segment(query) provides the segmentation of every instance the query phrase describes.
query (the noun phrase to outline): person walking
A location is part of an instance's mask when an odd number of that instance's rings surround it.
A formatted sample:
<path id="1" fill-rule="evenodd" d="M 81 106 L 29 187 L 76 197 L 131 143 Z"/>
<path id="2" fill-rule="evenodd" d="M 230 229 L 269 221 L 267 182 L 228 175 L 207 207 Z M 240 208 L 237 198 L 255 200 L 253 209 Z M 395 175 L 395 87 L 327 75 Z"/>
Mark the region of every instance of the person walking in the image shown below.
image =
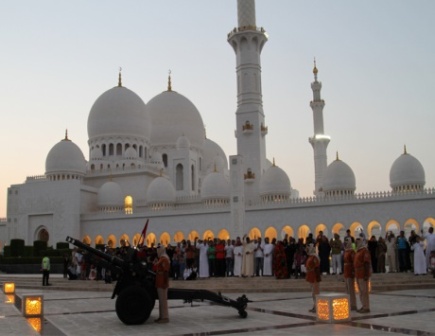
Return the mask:
<path id="1" fill-rule="evenodd" d="M 369 282 L 372 271 L 371 258 L 370 252 L 368 250 L 364 238 L 360 237 L 356 239 L 356 244 L 357 250 L 354 261 L 355 275 L 360 295 L 360 299 L 362 306 L 357 312 L 362 313 L 370 313 L 369 292 Z"/>
<path id="2" fill-rule="evenodd" d="M 313 308 L 309 310 L 309 312 L 316 313 L 316 297 L 320 292 L 320 288 L 319 284 L 321 280 L 320 264 L 320 260 L 316 252 L 315 244 L 308 244 L 306 249 L 308 256 L 306 263 L 306 271 L 307 269 L 306 277 L 306 281 L 310 283 L 311 287 L 313 302 Z"/>
<path id="3" fill-rule="evenodd" d="M 346 288 L 346 292 L 349 296 L 350 300 L 350 305 L 352 312 L 357 310 L 355 290 L 355 274 L 354 261 L 356 253 L 353 247 L 353 243 L 351 237 L 346 237 L 344 241 L 345 248 L 344 257 L 343 256 L 344 262 L 344 267 L 343 274 Z"/>
<path id="4" fill-rule="evenodd" d="M 50 282 L 49 284 L 50 266 L 50 260 L 48 256 L 44 256 L 42 260 L 41 268 L 43 276 L 42 279 L 42 285 L 45 286 L 51 286 Z"/>
<path id="5" fill-rule="evenodd" d="M 157 255 L 158 259 L 154 265 L 154 270 L 156 273 L 155 284 L 157 291 L 159 302 L 159 318 L 154 321 L 157 323 L 168 323 L 169 321 L 168 304 L 167 300 L 169 283 L 170 263 L 169 255 L 168 257 L 165 247 L 161 245 L 157 247 Z"/>

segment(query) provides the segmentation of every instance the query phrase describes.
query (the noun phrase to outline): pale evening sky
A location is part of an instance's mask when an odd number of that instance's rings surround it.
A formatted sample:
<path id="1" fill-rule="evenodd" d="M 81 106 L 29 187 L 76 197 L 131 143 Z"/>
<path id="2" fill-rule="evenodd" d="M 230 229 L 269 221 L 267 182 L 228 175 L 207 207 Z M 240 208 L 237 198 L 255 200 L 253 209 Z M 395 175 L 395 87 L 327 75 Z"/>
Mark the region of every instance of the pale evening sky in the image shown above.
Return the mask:
<path id="1" fill-rule="evenodd" d="M 236 97 L 235 54 L 226 41 L 227 33 L 237 25 L 236 0 L 226 0 L 92 1 L 25 0 L 0 2 L 0 62 L 2 67 L 0 85 L 0 112 L 2 116 L 0 182 L 0 217 L 6 217 L 7 186 L 23 183 L 27 176 L 44 174 L 46 157 L 50 149 L 63 138 L 67 128 L 70 139 L 78 145 L 88 160 L 87 133 L 87 120 L 90 109 L 99 95 L 117 84 L 118 68 L 122 67 L 123 85 L 137 93 L 146 102 L 166 89 L 168 69 L 172 70 L 173 89 L 189 98 L 199 110 L 206 126 L 207 137 L 220 144 L 227 156 L 236 154 L 235 123 Z M 403 146 L 422 163 L 426 173 L 426 187 L 435 187 L 435 155 L 433 135 L 435 116 L 434 90 L 435 86 L 435 45 L 433 35 L 435 31 L 435 0 L 373 0 L 322 0 L 304 1 L 282 0 L 256 0 L 257 25 L 265 28 L 270 38 L 262 53 L 262 81 L 264 109 L 269 130 L 267 137 L 267 157 L 287 172 L 293 188 L 299 189 L 301 196 L 311 196 L 314 188 L 313 152 L 307 138 L 313 135 L 312 112 L 310 108 L 313 58 L 317 59 L 319 81 L 323 82 L 322 97 L 326 103 L 324 111 L 325 133 L 331 136 L 328 152 L 328 163 L 333 161 L 338 150 L 340 158 L 352 168 L 356 176 L 357 192 L 388 191 L 390 166 L 403 152 Z"/>

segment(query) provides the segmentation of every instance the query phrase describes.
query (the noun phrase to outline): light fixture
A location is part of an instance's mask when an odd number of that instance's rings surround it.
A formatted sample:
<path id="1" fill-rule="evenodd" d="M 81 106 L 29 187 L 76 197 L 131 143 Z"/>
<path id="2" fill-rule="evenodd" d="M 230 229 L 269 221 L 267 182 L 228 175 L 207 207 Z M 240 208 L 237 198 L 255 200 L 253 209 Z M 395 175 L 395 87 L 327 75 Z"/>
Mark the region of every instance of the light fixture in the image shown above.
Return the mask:
<path id="1" fill-rule="evenodd" d="M 324 294 L 316 295 L 316 305 L 317 321 L 332 323 L 348 321 L 350 320 L 350 308 L 349 297 L 347 294 L 331 293 Z"/>
<path id="2" fill-rule="evenodd" d="M 26 319 L 27 321 L 33 329 L 37 332 L 41 334 L 42 330 L 42 318 L 38 317 L 31 317 L 33 318 L 28 318 Z"/>
<path id="3" fill-rule="evenodd" d="M 3 285 L 3 293 L 6 294 L 14 294 L 15 292 L 15 283 L 13 282 L 4 282 Z"/>
<path id="4" fill-rule="evenodd" d="M 15 304 L 15 295 L 13 294 L 6 294 L 5 296 L 6 298 L 5 303 L 11 304 Z"/>
<path id="5" fill-rule="evenodd" d="M 43 296 L 41 295 L 23 295 L 22 298 L 22 310 L 23 316 L 28 318 L 33 317 L 42 317 L 43 315 Z"/>

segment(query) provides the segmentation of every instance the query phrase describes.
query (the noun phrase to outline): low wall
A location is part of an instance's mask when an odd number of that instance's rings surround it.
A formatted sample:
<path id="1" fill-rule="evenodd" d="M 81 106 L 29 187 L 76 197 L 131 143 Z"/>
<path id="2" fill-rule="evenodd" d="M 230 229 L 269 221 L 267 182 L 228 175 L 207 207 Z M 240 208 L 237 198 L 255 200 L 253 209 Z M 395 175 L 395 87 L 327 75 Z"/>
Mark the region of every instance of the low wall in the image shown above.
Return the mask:
<path id="1" fill-rule="evenodd" d="M 36 274 L 41 273 L 41 268 L 40 264 L 20 264 L 14 265 L 2 264 L 4 265 L 0 265 L 0 271 L 5 273 L 12 274 Z M 63 264 L 51 264 L 50 267 L 51 268 L 50 273 L 56 273 L 63 274 Z"/>

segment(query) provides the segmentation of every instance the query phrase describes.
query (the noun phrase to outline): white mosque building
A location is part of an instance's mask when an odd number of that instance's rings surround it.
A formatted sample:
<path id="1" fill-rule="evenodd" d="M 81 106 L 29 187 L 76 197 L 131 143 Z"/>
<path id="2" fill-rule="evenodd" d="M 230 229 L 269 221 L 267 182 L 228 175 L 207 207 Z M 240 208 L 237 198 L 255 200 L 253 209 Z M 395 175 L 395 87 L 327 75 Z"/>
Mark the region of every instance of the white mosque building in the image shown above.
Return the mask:
<path id="1" fill-rule="evenodd" d="M 318 70 L 314 64 L 313 99 L 310 104 L 313 112 L 314 135 L 308 139 L 314 150 L 315 189 L 313 197 L 300 198 L 297 191 L 292 188 L 288 174 L 266 156 L 266 142 L 268 131 L 262 101 L 261 72 L 261 52 L 267 41 L 266 31 L 256 25 L 255 0 L 238 0 L 238 26 L 228 34 L 228 41 L 236 54 L 237 92 L 236 128 L 237 154 L 228 156 L 217 143 L 206 137 L 204 124 L 200 113 L 190 100 L 172 89 L 170 76 L 167 89 L 146 103 L 136 94 L 124 86 L 119 73 L 118 85 L 101 94 L 90 109 L 87 126 L 89 151 L 87 160 L 81 150 L 66 134 L 63 140 L 53 146 L 47 155 L 44 175 L 27 177 L 25 183 L 12 185 L 8 189 L 7 219 L 0 223 L 0 245 L 4 245 L 14 238 L 24 239 L 27 245 L 38 239 L 47 240 L 49 245 L 65 240 L 66 236 L 76 237 L 92 245 L 103 244 L 118 246 L 121 238 L 136 244 L 147 218 L 150 222 L 145 243 L 173 243 L 185 239 L 218 237 L 225 239 L 243 235 L 281 238 L 286 234 L 298 238 L 305 238 L 311 231 L 315 236 L 321 229 L 329 237 L 336 232 L 343 235 L 347 228 L 354 232 L 362 228 L 370 235 L 382 235 L 388 230 L 396 231 L 427 228 L 435 225 L 435 190 L 425 188 L 425 172 L 421 163 L 405 150 L 392 164 L 390 174 L 391 191 L 362 194 L 356 194 L 356 178 L 351 168 L 337 156 L 331 163 L 327 163 L 327 148 L 330 138 L 325 132 L 323 118 L 324 101 L 321 97 L 322 84 L 318 80 Z"/>

